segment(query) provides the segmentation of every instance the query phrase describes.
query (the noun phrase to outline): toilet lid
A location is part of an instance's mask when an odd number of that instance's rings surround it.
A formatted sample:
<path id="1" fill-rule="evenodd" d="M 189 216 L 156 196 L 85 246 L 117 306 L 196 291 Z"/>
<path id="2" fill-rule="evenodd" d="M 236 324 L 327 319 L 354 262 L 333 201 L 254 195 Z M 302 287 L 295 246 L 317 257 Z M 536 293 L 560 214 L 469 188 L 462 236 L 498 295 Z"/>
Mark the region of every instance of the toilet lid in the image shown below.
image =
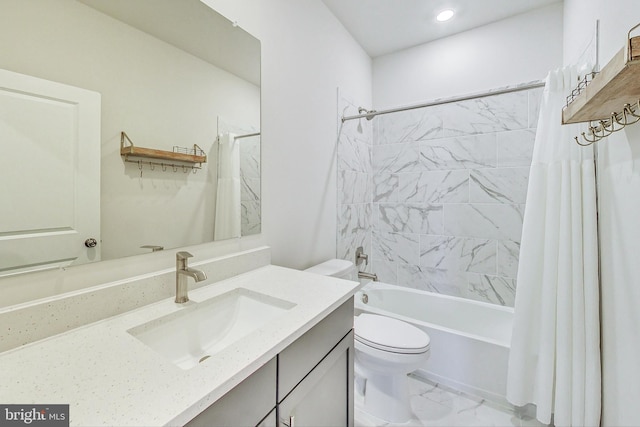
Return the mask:
<path id="1" fill-rule="evenodd" d="M 423 353 L 429 350 L 430 340 L 429 336 L 423 331 L 416 327 L 405 322 L 389 317 L 366 313 L 363 313 L 355 318 L 354 323 L 355 339 L 362 343 L 381 350 L 399 353 L 403 353 L 414 354 Z"/>

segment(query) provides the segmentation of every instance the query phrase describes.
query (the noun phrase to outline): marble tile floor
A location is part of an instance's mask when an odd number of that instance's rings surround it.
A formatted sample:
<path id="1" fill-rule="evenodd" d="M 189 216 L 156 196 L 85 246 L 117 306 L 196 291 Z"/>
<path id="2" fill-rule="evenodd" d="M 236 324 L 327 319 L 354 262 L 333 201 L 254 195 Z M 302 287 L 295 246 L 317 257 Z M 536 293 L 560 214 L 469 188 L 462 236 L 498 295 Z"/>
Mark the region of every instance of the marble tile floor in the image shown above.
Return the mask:
<path id="1" fill-rule="evenodd" d="M 414 416 L 408 423 L 400 424 L 391 424 L 366 414 L 361 410 L 362 398 L 356 394 L 355 405 L 355 427 L 394 427 L 398 426 L 419 427 L 425 426 L 446 427 L 472 426 L 477 427 L 545 427 L 535 419 L 519 414 L 512 410 L 474 396 L 470 396 L 411 375 L 409 377 L 410 385 L 411 405 Z"/>

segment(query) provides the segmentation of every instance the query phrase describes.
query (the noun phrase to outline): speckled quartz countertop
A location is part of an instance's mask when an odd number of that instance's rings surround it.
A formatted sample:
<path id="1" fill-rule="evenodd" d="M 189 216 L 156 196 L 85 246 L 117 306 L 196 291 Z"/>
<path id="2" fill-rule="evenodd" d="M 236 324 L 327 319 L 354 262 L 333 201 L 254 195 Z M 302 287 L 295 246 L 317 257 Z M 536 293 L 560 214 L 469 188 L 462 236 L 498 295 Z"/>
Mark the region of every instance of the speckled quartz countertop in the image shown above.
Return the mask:
<path id="1" fill-rule="evenodd" d="M 171 298 L 0 354 L 0 402 L 4 404 L 70 404 L 70 424 L 78 426 L 94 426 L 99 425 L 124 426 L 183 425 L 284 349 L 336 308 L 349 299 L 359 287 L 358 283 L 331 278 L 274 266 L 267 266 L 191 291 L 189 295 L 192 302 L 185 304 L 175 304 Z M 129 334 L 127 330 L 237 288 L 244 288 L 295 303 L 295 307 L 191 369 L 183 370 Z"/>

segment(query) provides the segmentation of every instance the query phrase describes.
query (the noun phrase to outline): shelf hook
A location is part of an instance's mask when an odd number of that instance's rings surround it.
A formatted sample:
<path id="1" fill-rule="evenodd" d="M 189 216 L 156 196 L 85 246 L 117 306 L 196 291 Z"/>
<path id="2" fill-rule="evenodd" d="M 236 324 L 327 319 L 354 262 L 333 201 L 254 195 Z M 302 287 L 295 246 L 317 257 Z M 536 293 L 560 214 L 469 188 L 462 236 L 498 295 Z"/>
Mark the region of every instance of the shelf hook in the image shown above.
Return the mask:
<path id="1" fill-rule="evenodd" d="M 600 128 L 601 132 L 600 139 L 607 137 L 612 134 L 615 130 L 614 131 L 613 123 L 608 120 L 600 120 L 600 123 L 598 127 L 596 127 L 596 131 Z"/>
<path id="2" fill-rule="evenodd" d="M 584 140 L 588 142 L 588 144 L 579 144 L 582 145 L 590 145 L 600 140 L 601 138 L 594 132 L 594 128 L 590 126 L 589 130 L 589 134 L 594 138 L 592 139 L 588 138 L 586 133 L 582 131 L 582 136 Z"/>
<path id="3" fill-rule="evenodd" d="M 592 145 L 595 141 L 589 142 L 585 144 L 581 143 L 579 137 L 577 136 L 575 137 L 574 138 L 576 143 L 579 145 L 584 147 Z M 582 132 L 582 136 L 586 141 L 590 141 L 586 138 L 585 132 Z"/>
<path id="4" fill-rule="evenodd" d="M 629 105 L 629 113 L 636 118 L 640 119 L 640 115 L 636 114 L 639 110 L 640 112 L 640 98 L 633 106 Z"/>
<path id="5" fill-rule="evenodd" d="M 627 109 L 629 105 L 630 104 L 625 104 L 624 108 L 623 109 L 620 113 L 613 112 L 611 115 L 613 121 L 614 121 L 623 127 L 629 124 L 628 118 L 627 115 Z"/>

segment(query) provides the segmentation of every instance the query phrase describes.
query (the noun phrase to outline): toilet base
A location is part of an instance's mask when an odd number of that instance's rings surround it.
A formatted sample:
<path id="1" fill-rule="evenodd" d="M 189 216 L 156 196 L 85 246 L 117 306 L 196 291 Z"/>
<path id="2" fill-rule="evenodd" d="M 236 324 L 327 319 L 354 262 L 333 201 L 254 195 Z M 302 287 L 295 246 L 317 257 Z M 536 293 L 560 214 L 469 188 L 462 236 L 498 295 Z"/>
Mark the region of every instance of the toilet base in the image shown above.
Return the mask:
<path id="1" fill-rule="evenodd" d="M 364 323 L 365 328 L 361 330 L 376 338 L 375 327 L 385 330 L 392 326 L 394 330 L 400 330 L 405 337 L 414 335 L 411 340 L 421 342 L 420 346 L 416 347 L 406 341 L 392 347 L 388 345 L 381 346 L 377 340 L 366 341 L 366 336 L 358 335 L 358 326 L 363 327 L 363 317 L 357 318 L 355 324 L 356 329 L 355 344 L 355 371 L 357 379 L 356 384 L 356 390 L 360 392 L 364 388 L 363 404 L 362 411 L 384 421 L 398 424 L 405 423 L 411 420 L 413 416 L 410 405 L 408 374 L 423 366 L 429 357 L 429 337 L 423 331 L 394 319 L 386 319 L 378 315 L 373 324 Z M 387 336 L 382 342 L 389 342 L 394 343 L 393 337 Z M 368 322 L 372 318 L 366 317 L 364 322 Z M 363 384 L 362 378 L 366 379 Z"/>
<path id="2" fill-rule="evenodd" d="M 396 423 L 404 423 L 410 421 L 413 415 L 410 405 L 409 388 L 408 378 L 406 374 L 386 375 L 377 375 L 373 373 L 367 373 L 366 379 L 359 378 L 355 381 L 360 381 L 364 380 L 364 390 L 362 410 L 367 413 L 387 422 Z"/>

